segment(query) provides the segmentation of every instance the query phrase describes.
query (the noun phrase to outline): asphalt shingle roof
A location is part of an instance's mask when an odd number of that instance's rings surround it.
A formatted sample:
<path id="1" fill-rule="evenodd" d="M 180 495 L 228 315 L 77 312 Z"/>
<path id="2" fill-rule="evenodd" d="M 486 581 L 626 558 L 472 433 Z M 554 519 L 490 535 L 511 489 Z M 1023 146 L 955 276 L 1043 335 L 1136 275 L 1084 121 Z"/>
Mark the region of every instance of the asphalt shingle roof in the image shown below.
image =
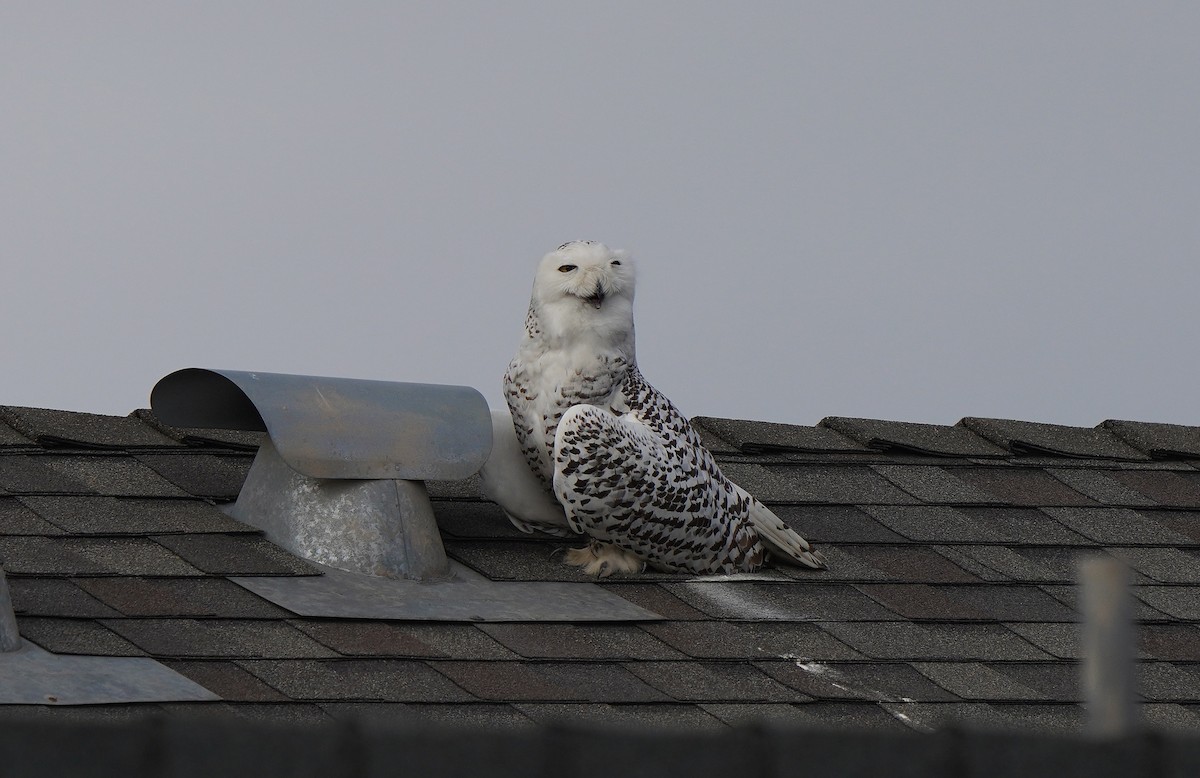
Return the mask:
<path id="1" fill-rule="evenodd" d="M 1082 724 L 1075 561 L 1083 554 L 1106 554 L 1126 561 L 1133 573 L 1140 653 L 1139 684 L 1147 719 L 1167 728 L 1200 730 L 1200 428 L 1113 421 L 1088 429 L 974 418 L 951 427 L 830 417 L 815 428 L 702 417 L 693 421 L 728 473 L 827 554 L 827 572 L 784 568 L 714 580 L 655 573 L 605 579 L 600 587 L 662 617 L 661 621 L 614 623 L 459 623 L 301 617 L 236 584 L 237 576 L 313 576 L 321 572 L 222 512 L 245 480 L 260 434 L 167 428 L 145 410 L 123 418 L 4 406 L 0 411 L 0 565 L 7 574 L 21 636 L 52 653 L 152 657 L 220 696 L 221 702 L 90 706 L 69 715 L 119 719 L 149 711 L 177 713 L 212 711 L 283 721 L 420 720 L 513 728 L 574 721 L 717 728 L 758 719 L 839 729 L 928 730 L 950 722 L 1074 731 Z M 553 556 L 564 541 L 517 532 L 472 480 L 428 485 L 449 557 L 496 581 L 585 581 Z M 68 715 L 65 708 L 2 705 L 0 717 Z"/>

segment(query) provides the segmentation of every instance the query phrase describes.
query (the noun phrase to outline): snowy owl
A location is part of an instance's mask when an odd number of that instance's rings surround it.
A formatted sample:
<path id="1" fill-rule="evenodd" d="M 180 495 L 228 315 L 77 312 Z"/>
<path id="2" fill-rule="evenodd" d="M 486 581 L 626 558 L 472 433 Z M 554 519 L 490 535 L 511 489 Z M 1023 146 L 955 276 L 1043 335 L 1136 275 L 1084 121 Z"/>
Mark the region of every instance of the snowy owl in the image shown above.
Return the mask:
<path id="1" fill-rule="evenodd" d="M 523 337 L 503 381 L 517 443 L 535 480 L 525 475 L 525 486 L 544 497 L 503 506 L 517 526 L 527 531 L 534 526 L 560 535 L 567 528 L 590 537 L 589 546 L 567 552 L 566 561 L 598 576 L 652 569 L 709 574 L 752 571 L 764 565 L 769 553 L 792 563 L 822 568 L 822 557 L 760 502 L 726 478 L 683 414 L 643 378 L 636 363 L 633 314 L 635 274 L 630 255 L 591 240 L 566 243 L 543 257 L 536 274 Z M 485 490 L 496 475 L 484 472 Z M 544 495 L 552 495 L 562 509 L 560 513 Z"/>

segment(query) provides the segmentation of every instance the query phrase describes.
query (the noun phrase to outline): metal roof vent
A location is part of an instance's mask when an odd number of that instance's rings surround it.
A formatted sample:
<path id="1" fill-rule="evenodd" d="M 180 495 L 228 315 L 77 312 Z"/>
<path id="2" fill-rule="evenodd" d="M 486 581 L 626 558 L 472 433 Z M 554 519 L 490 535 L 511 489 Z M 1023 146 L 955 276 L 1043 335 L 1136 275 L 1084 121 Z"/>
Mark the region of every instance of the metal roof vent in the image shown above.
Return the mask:
<path id="1" fill-rule="evenodd" d="M 21 643 L 17 627 L 9 590 L 3 569 L 0 567 L 0 653 L 12 652 L 20 649 Z"/>
<path id="2" fill-rule="evenodd" d="M 0 705 L 75 705 L 188 701 L 213 701 L 221 699 L 214 693 L 149 657 L 116 657 L 54 654 L 20 638 L 5 573 L 0 567 Z"/>
<path id="3" fill-rule="evenodd" d="M 227 510 L 235 518 L 263 530 L 272 541 L 302 557 L 343 570 L 385 577 L 423 580 L 449 577 L 449 567 L 423 480 L 461 480 L 480 470 L 491 448 L 490 412 L 484 399 L 474 388 L 232 371 L 186 369 L 170 374 L 157 383 L 150 398 L 153 411 L 166 423 L 180 426 L 266 431 L 270 438 L 261 446 L 236 503 Z"/>
<path id="4" fill-rule="evenodd" d="M 348 618 L 509 621 L 650 620 L 662 618 L 590 583 L 493 582 L 468 568 L 448 560 L 425 487 L 424 480 L 462 480 L 479 471 L 492 451 L 492 420 L 485 399 L 473 388 L 191 368 L 161 378 L 151 393 L 151 409 L 163 421 L 174 426 L 267 431 L 269 438 L 260 448 L 236 502 L 226 510 L 237 519 L 263 530 L 272 542 L 323 567 L 323 575 L 307 577 L 233 577 L 232 581 L 300 615 Z"/>

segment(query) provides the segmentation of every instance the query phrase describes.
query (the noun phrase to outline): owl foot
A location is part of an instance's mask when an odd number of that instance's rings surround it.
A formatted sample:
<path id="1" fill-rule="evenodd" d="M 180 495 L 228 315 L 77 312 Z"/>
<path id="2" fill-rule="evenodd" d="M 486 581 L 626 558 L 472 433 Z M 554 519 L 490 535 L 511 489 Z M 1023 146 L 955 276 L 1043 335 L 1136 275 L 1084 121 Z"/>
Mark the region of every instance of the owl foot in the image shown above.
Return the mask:
<path id="1" fill-rule="evenodd" d="M 646 562 L 640 557 L 611 544 L 603 543 L 593 540 L 585 548 L 565 550 L 564 562 L 570 565 L 579 566 L 586 575 L 602 578 L 608 577 L 614 573 L 638 573 L 646 570 Z"/>

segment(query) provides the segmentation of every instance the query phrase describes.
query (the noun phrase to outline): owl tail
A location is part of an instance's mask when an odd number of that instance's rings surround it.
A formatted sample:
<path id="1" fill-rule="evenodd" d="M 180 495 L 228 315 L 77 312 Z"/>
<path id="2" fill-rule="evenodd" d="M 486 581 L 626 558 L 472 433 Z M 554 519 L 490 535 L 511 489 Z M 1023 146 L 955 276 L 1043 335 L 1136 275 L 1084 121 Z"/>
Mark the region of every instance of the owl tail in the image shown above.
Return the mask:
<path id="1" fill-rule="evenodd" d="M 824 557 L 817 551 L 802 537 L 790 528 L 777 516 L 758 500 L 751 498 L 750 502 L 749 517 L 761 541 L 772 554 L 783 561 L 818 569 L 825 568 Z"/>

